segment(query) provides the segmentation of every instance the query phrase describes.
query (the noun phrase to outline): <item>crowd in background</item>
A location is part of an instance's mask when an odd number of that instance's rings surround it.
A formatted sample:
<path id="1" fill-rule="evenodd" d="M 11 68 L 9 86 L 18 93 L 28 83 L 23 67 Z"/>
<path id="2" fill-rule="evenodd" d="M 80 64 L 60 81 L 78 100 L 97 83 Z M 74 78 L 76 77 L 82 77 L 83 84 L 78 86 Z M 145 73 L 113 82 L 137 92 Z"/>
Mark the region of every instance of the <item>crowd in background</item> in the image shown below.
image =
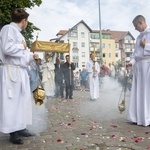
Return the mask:
<path id="1" fill-rule="evenodd" d="M 33 92 L 36 88 L 38 85 L 42 85 L 46 93 L 47 98 L 50 99 L 51 97 L 55 97 L 68 98 L 68 96 L 71 100 L 73 95 L 73 90 L 88 91 L 89 89 L 89 77 L 86 68 L 79 69 L 78 71 L 75 71 L 75 67 L 72 62 L 72 74 L 70 79 L 69 74 L 69 66 L 57 56 L 59 54 L 53 53 L 45 53 L 44 56 L 44 60 L 40 59 L 40 58 L 35 62 L 31 64 L 30 65 L 28 69 L 29 74 L 30 78 L 31 91 Z M 127 84 L 127 88 L 130 92 L 131 88 L 132 76 L 132 73 L 126 71 L 125 65 L 121 64 L 120 64 L 116 67 L 114 63 L 114 62 L 110 63 L 109 63 L 108 67 L 104 64 L 100 67 L 100 71 L 98 75 L 99 77 L 99 83 L 100 85 L 103 81 L 104 76 L 108 76 L 115 79 L 124 87 L 126 83 Z M 71 92 L 70 94 L 69 96 L 69 92 Z M 71 79 L 72 81 L 69 80 Z"/>

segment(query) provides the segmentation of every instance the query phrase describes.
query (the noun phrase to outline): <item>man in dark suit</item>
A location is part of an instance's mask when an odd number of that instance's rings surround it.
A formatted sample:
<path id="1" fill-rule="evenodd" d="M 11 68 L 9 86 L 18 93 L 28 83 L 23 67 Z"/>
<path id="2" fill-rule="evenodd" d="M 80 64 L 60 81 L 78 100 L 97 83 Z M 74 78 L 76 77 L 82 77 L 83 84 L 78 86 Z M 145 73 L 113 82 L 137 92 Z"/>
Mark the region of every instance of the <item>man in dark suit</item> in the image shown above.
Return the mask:
<path id="1" fill-rule="evenodd" d="M 60 60 L 57 56 L 55 66 L 55 96 L 58 97 L 60 93 L 61 98 L 65 97 L 64 96 L 64 92 L 63 94 L 64 89 L 63 80 L 63 65 L 64 64 L 60 63 Z"/>
<path id="2" fill-rule="evenodd" d="M 73 81 L 74 77 L 73 70 L 75 70 L 75 66 L 74 63 L 70 62 L 70 56 L 68 55 L 65 56 L 66 60 L 66 61 L 63 65 L 63 73 L 65 81 L 66 89 L 66 97 L 64 98 L 68 99 L 69 96 L 69 99 L 73 99 L 72 95 L 73 97 Z"/>

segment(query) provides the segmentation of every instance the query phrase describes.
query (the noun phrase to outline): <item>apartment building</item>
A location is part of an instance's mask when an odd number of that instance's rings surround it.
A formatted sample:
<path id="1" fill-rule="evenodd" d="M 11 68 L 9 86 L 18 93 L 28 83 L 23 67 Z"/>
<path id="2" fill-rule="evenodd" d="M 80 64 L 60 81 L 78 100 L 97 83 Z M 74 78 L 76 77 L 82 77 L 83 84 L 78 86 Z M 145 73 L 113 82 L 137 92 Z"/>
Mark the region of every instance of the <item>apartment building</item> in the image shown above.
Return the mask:
<path id="1" fill-rule="evenodd" d="M 116 31 L 106 30 L 102 30 L 102 32 L 103 32 L 111 34 L 111 36 L 115 41 L 115 55 L 116 61 L 120 61 L 119 60 L 124 63 L 126 63 L 130 61 L 131 56 L 134 51 L 134 47 L 135 39 L 129 31 Z"/>
<path id="2" fill-rule="evenodd" d="M 95 59 L 101 64 L 101 62 L 105 63 L 108 67 L 108 64 L 114 62 L 119 61 L 125 63 L 129 61 L 130 57 L 134 50 L 134 40 L 135 40 L 131 33 L 128 31 L 119 31 L 103 30 L 102 29 L 101 34 L 99 30 L 93 30 L 82 20 L 79 22 L 71 28 L 67 30 L 61 30 L 55 35 L 57 36 L 56 40 L 59 42 L 65 42 L 65 43 L 69 42 L 71 45 L 70 51 L 71 61 L 75 63 L 76 67 L 76 70 L 83 69 L 86 65 L 87 61 L 89 61 L 89 56 L 92 51 L 95 55 Z M 102 45 L 99 44 L 102 43 Z"/>

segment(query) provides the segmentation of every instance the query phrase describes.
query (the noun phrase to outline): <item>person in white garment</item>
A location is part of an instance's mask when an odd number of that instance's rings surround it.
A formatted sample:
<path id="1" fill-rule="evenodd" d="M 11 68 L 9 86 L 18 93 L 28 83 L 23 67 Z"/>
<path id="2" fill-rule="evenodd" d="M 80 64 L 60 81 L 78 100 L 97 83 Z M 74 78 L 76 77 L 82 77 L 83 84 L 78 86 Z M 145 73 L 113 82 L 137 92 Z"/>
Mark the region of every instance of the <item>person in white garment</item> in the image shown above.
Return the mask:
<path id="1" fill-rule="evenodd" d="M 135 46 L 135 50 L 133 54 L 133 56 L 131 60 L 127 65 L 127 67 L 132 66 L 131 68 L 133 69 L 133 78 L 131 92 L 130 101 L 129 103 L 128 116 L 127 116 L 129 121 L 135 124 L 143 126 L 149 126 L 150 124 L 150 29 L 147 25 L 146 20 L 143 15 L 139 15 L 135 17 L 133 21 L 133 24 L 136 30 L 140 32 L 140 33 L 136 40 Z"/>
<path id="2" fill-rule="evenodd" d="M 111 65 L 111 63 L 109 63 L 109 76 L 115 78 L 115 69 L 113 61 Z"/>
<path id="3" fill-rule="evenodd" d="M 37 54 L 32 55 L 27 47 L 24 37 L 21 33 L 27 27 L 28 19 L 29 14 L 25 10 L 18 8 L 13 11 L 11 15 L 12 19 L 11 23 L 3 27 L 0 32 L 0 132 L 10 134 L 9 140 L 14 144 L 23 144 L 22 136 L 26 137 L 36 135 L 25 128 L 32 123 L 32 110 L 31 95 L 29 77 L 27 71 L 28 66 L 30 61 L 34 61 L 34 59 L 39 59 Z"/>
<path id="4" fill-rule="evenodd" d="M 88 63 L 87 61 L 86 68 L 87 73 L 88 71 L 89 86 L 90 92 L 90 96 L 91 100 L 97 100 L 95 99 L 99 98 L 99 75 L 98 75 L 100 71 L 100 67 L 98 63 L 98 61 L 97 63 L 94 59 L 94 55 L 92 52 L 90 55 L 90 59 Z"/>
<path id="5" fill-rule="evenodd" d="M 49 98 L 54 97 L 55 93 L 55 65 L 54 65 L 56 61 L 56 53 L 51 53 L 51 54 L 47 52 L 45 52 L 45 61 L 42 65 L 42 82 L 44 89 L 46 93 L 47 99 L 51 99 Z"/>

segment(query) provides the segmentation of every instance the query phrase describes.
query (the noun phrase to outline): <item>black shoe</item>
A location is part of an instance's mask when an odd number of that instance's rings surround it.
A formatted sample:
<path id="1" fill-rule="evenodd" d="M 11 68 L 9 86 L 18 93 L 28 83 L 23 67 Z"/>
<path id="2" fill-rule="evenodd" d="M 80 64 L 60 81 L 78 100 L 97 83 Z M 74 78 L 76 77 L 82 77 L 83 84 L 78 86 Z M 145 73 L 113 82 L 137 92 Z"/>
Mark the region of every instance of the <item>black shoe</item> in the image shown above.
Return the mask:
<path id="1" fill-rule="evenodd" d="M 19 145 L 23 144 L 23 141 L 19 136 L 17 132 L 12 132 L 14 133 L 10 133 L 10 139 L 9 137 L 10 142 L 12 142 L 14 144 L 21 144 Z"/>
<path id="2" fill-rule="evenodd" d="M 67 95 L 65 98 L 66 99 L 68 99 Z"/>
<path id="3" fill-rule="evenodd" d="M 36 134 L 32 132 L 29 132 L 29 130 L 25 129 L 18 131 L 17 132 L 19 136 L 27 137 L 32 136 L 36 136 Z"/>
<path id="4" fill-rule="evenodd" d="M 92 101 L 96 101 L 98 99 L 93 99 L 95 98 L 91 99 L 93 98 L 89 99 Z"/>
<path id="5" fill-rule="evenodd" d="M 69 99 L 73 99 L 73 97 L 69 97 Z"/>

